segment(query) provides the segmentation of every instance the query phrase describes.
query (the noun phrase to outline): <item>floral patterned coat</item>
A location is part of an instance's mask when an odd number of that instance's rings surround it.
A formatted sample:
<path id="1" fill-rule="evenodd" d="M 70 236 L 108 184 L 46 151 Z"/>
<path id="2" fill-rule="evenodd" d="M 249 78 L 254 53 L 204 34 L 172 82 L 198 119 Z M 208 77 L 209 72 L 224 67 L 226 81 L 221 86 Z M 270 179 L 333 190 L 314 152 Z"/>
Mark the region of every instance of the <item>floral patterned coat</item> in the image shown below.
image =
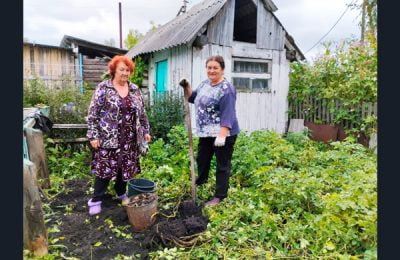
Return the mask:
<path id="1" fill-rule="evenodd" d="M 111 80 L 107 80 L 98 84 L 94 93 L 89 107 L 88 116 L 88 127 L 87 136 L 89 140 L 99 139 L 101 148 L 119 148 L 118 123 L 118 119 L 120 116 L 120 109 L 117 102 L 119 98 L 118 93 L 113 86 Z M 136 136 L 142 138 L 145 134 L 149 134 L 149 125 L 144 106 L 143 98 L 139 89 L 135 84 L 129 83 L 129 95 L 141 105 L 137 106 L 136 112 L 136 116 L 139 120 L 136 126 Z"/>
<path id="2" fill-rule="evenodd" d="M 137 86 L 131 83 L 129 85 L 129 94 L 124 98 L 120 97 L 118 93 L 113 86 L 111 80 L 107 80 L 98 85 L 93 95 L 89 109 L 87 137 L 91 140 L 96 139 L 100 139 L 100 147 L 92 151 L 91 172 L 100 178 L 115 180 L 120 169 L 123 181 L 128 181 L 141 171 L 140 164 L 138 146 L 144 135 L 149 133 L 149 125 L 142 96 Z"/>

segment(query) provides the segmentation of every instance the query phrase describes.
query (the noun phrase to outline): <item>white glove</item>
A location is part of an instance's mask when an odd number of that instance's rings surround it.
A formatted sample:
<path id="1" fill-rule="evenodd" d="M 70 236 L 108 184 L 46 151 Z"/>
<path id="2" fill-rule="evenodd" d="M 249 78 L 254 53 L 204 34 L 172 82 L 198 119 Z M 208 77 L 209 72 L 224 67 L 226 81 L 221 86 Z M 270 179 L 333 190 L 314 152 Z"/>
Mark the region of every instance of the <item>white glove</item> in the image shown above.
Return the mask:
<path id="1" fill-rule="evenodd" d="M 221 147 L 225 145 L 225 143 L 226 137 L 218 137 L 220 136 L 216 137 L 214 144 L 214 146 L 219 147 Z"/>

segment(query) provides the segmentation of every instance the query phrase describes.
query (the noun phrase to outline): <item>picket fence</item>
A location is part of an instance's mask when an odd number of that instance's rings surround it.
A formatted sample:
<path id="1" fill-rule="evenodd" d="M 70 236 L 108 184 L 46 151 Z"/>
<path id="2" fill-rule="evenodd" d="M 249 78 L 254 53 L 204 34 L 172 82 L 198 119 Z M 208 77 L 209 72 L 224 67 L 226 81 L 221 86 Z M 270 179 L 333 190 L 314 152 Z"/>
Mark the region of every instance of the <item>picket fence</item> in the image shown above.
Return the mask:
<path id="1" fill-rule="evenodd" d="M 333 103 L 326 99 L 319 99 L 310 96 L 303 101 L 289 101 L 289 111 L 288 115 L 289 119 L 303 119 L 306 121 L 316 122 L 321 122 L 329 124 L 337 124 L 341 126 L 346 129 L 350 129 L 355 127 L 355 122 L 349 119 L 344 119 L 337 123 L 335 116 L 332 112 L 333 109 L 342 109 L 348 112 L 357 117 L 362 119 L 366 118 L 370 116 L 378 116 L 377 103 L 363 102 L 358 104 L 350 105 L 346 105 L 342 102 L 336 99 Z"/>

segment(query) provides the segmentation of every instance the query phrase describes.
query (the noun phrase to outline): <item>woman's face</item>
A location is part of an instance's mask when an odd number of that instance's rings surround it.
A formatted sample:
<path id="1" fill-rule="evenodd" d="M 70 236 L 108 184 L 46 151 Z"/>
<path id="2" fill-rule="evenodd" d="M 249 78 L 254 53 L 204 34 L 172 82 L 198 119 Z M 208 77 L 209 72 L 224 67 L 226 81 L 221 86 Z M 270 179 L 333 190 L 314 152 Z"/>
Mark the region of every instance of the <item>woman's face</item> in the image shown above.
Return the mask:
<path id="1" fill-rule="evenodd" d="M 116 81 L 119 81 L 124 82 L 128 81 L 128 79 L 131 73 L 128 66 L 123 62 L 119 62 L 116 67 L 115 75 L 114 77 Z"/>
<path id="2" fill-rule="evenodd" d="M 208 79 L 213 83 L 216 83 L 220 81 L 223 77 L 223 72 L 224 72 L 220 65 L 217 61 L 209 61 L 206 65 Z"/>

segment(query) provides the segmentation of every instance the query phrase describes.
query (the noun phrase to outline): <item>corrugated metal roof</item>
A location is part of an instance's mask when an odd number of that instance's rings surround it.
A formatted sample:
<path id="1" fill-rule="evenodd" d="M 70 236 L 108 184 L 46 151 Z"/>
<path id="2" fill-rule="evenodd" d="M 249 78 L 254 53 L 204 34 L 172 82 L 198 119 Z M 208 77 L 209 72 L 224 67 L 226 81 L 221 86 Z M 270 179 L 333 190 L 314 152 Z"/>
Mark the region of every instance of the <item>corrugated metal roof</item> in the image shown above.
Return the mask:
<path id="1" fill-rule="evenodd" d="M 214 17 L 227 1 L 228 0 L 206 0 L 194 6 L 187 12 L 178 16 L 166 24 L 155 30 L 147 33 L 133 48 L 128 51 L 127 56 L 133 58 L 138 55 L 158 51 L 180 45 L 188 43 L 195 37 L 197 33 L 210 19 Z M 266 8 L 273 13 L 278 9 L 272 0 L 263 0 Z M 291 42 L 299 53 L 302 59 L 306 59 L 303 54 L 291 38 Z M 281 26 L 284 27 L 277 17 L 273 14 Z"/>
<path id="2" fill-rule="evenodd" d="M 214 17 L 226 2 L 228 0 L 206 0 L 194 6 L 187 12 L 178 16 L 166 24 L 162 26 L 155 31 L 147 33 L 126 55 L 132 58 L 140 54 L 149 53 L 176 46 L 187 43 L 194 38 L 198 31 L 213 17 Z"/>
<path id="3" fill-rule="evenodd" d="M 70 48 L 72 43 L 74 43 L 80 47 L 84 47 L 95 50 L 110 53 L 114 55 L 119 54 L 123 54 L 127 52 L 128 50 L 110 46 L 89 41 L 75 37 L 67 35 L 64 35 L 61 41 L 60 45 L 61 47 Z"/>

